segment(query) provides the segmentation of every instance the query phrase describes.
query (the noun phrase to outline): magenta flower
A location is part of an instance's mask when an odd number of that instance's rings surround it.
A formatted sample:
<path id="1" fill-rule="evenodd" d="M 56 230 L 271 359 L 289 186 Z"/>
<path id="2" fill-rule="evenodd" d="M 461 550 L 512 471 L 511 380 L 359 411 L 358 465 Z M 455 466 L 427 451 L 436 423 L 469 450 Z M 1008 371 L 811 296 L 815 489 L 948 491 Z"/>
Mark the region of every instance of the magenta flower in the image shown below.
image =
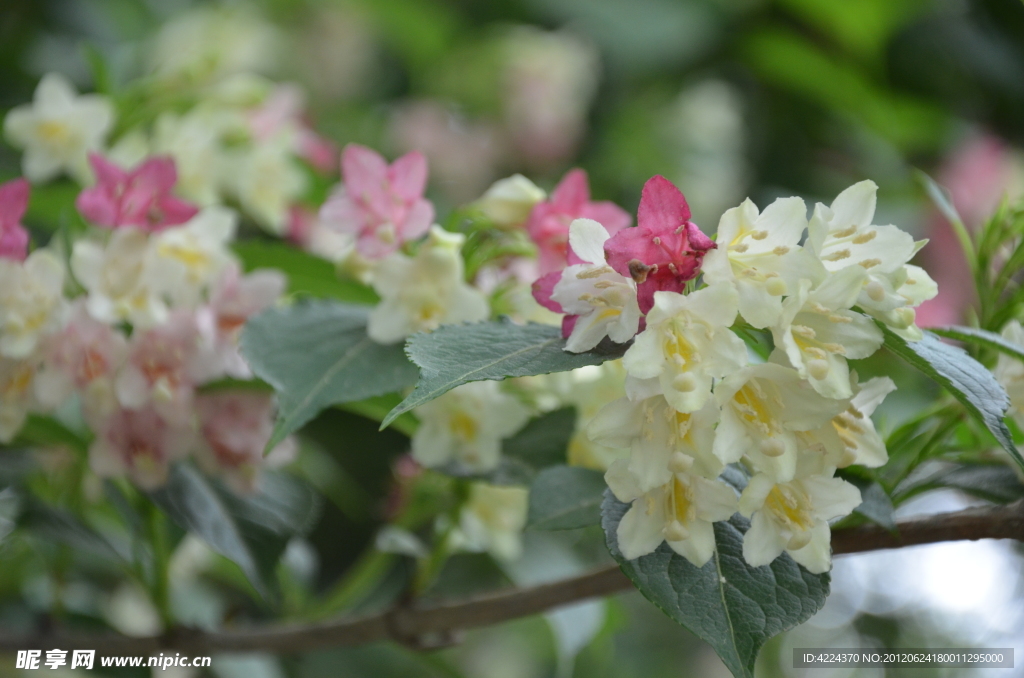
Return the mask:
<path id="1" fill-rule="evenodd" d="M 0 258 L 5 258 L 21 261 L 26 260 L 29 237 L 28 233 L 20 221 L 27 208 L 30 189 L 29 184 L 23 177 L 0 185 Z"/>
<path id="2" fill-rule="evenodd" d="M 198 213 L 198 207 L 175 196 L 170 193 L 177 181 L 177 174 L 173 158 L 165 156 L 151 157 L 128 172 L 95 152 L 88 157 L 97 178 L 97 185 L 81 191 L 76 200 L 76 207 L 83 216 L 91 222 L 101 227 L 114 228 L 129 226 L 139 227 L 149 231 L 158 231 L 187 222 Z"/>
<path id="3" fill-rule="evenodd" d="M 561 305 L 551 298 L 556 284 L 562 279 L 562 271 L 558 270 L 544 275 L 532 284 L 532 289 L 533 298 L 542 306 L 556 313 L 566 313 Z M 563 317 L 562 324 L 562 338 L 569 338 L 579 316 L 568 314 Z"/>
<path id="4" fill-rule="evenodd" d="M 605 244 L 608 263 L 620 274 L 631 277 L 638 283 L 638 299 L 641 311 L 646 314 L 653 307 L 655 291 L 682 292 L 686 281 L 692 280 L 699 274 L 704 256 L 708 250 L 714 249 L 718 246 L 690 221 L 691 213 L 684 196 L 673 184 L 662 176 L 656 175 L 647 181 L 643 189 L 637 217 L 638 227 L 618 231 Z"/>
<path id="5" fill-rule="evenodd" d="M 348 144 L 343 151 L 341 165 L 343 184 L 321 208 L 320 217 L 329 228 L 354 237 L 357 251 L 369 259 L 380 259 L 395 251 L 405 242 L 419 238 L 428 231 L 434 217 L 434 206 L 423 197 L 426 185 L 428 169 L 425 157 L 419 152 L 411 152 L 397 159 L 389 166 L 383 157 L 371 149 L 355 144 Z"/>
<path id="6" fill-rule="evenodd" d="M 610 201 L 591 201 L 586 171 L 576 168 L 567 173 L 553 191 L 549 200 L 537 203 L 532 210 L 527 223 L 527 231 L 539 250 L 539 266 L 541 275 L 561 270 L 567 265 L 580 263 L 579 258 L 574 258 L 568 247 L 569 226 L 576 218 L 589 218 L 601 223 L 612 236 L 629 226 L 632 220 L 627 212 Z"/>

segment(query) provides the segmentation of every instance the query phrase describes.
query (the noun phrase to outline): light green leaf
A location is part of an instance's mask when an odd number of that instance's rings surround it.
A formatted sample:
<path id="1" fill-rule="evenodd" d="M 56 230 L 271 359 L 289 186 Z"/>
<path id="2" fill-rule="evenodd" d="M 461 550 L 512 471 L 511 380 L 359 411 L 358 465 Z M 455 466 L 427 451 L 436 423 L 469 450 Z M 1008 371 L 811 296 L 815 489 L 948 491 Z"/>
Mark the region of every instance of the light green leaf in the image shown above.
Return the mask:
<path id="1" fill-rule="evenodd" d="M 527 526 L 531 528 L 542 530 L 560 530 L 580 528 L 600 524 L 601 520 L 601 504 L 606 486 L 602 472 L 591 469 L 560 465 L 547 468 L 538 473 L 530 488 Z"/>
<path id="2" fill-rule="evenodd" d="M 563 351 L 565 343 L 559 327 L 531 323 L 520 325 L 505 318 L 500 320 L 473 324 L 443 326 L 433 332 L 413 335 L 407 343 L 406 351 L 411 360 L 422 369 L 415 391 L 385 417 L 382 428 L 387 426 L 395 417 L 429 401 L 460 385 L 473 381 L 494 380 L 567 371 L 620 358 L 628 347 L 606 341 L 591 351 L 577 354 Z"/>
<path id="3" fill-rule="evenodd" d="M 760 649 L 770 638 L 805 621 L 821 608 L 829 592 L 830 574 L 813 575 L 784 554 L 767 566 L 750 567 L 742 557 L 742 539 L 750 523 L 739 515 L 714 525 L 717 547 L 715 555 L 702 568 L 698 568 L 663 544 L 653 553 L 634 560 L 625 560 L 618 548 L 616 530 L 629 505 L 617 501 L 609 490 L 602 506 L 602 523 L 610 552 L 643 595 L 670 617 L 710 644 L 736 678 L 753 678 L 755 662 Z"/>
<path id="4" fill-rule="evenodd" d="M 307 300 L 286 308 L 270 309 L 251 319 L 244 328 L 241 340 L 241 349 L 254 374 L 274 387 L 278 394 L 278 420 L 268 450 L 329 406 L 361 400 L 401 390 L 416 382 L 416 369 L 405 356 L 400 345 L 379 345 L 365 334 L 369 308 L 321 300 Z"/>
<path id="5" fill-rule="evenodd" d="M 1019 360 L 1024 361 L 1024 348 L 1018 345 L 1008 341 L 998 334 L 980 329 L 961 326 L 951 326 L 942 328 L 929 328 L 930 332 L 940 336 L 993 349 Z"/>
<path id="6" fill-rule="evenodd" d="M 304 294 L 321 298 L 331 298 L 358 304 L 373 305 L 380 299 L 370 287 L 352 280 L 340 279 L 334 264 L 282 243 L 256 240 L 238 241 L 232 247 L 240 258 L 246 272 L 261 268 L 280 270 L 288 276 L 288 292 L 292 294 Z"/>
<path id="7" fill-rule="evenodd" d="M 1009 431 L 1003 419 L 1009 404 L 1008 396 L 991 372 L 961 349 L 941 342 L 936 335 L 926 331 L 920 341 L 912 342 L 905 340 L 883 324 L 878 323 L 885 336 L 885 347 L 939 383 L 964 405 L 968 412 L 988 429 L 1019 466 L 1024 470 L 1024 459 L 1014 445 Z"/>

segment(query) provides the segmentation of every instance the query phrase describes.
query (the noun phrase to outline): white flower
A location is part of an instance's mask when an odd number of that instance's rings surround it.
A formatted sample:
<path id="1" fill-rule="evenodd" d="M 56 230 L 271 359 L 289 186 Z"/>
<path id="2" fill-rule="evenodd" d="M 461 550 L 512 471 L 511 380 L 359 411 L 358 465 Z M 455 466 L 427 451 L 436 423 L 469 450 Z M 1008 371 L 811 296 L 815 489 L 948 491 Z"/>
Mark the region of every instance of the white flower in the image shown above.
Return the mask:
<path id="1" fill-rule="evenodd" d="M 65 271 L 62 262 L 50 250 L 40 249 L 31 253 L 23 263 L 8 259 L 0 259 L 0 355 L 12 358 L 24 358 L 35 350 L 43 336 L 59 328 L 66 305 L 62 296 Z"/>
<path id="2" fill-rule="evenodd" d="M 220 203 L 222 189 L 233 177 L 227 155 L 221 145 L 221 136 L 229 129 L 243 129 L 244 120 L 231 111 L 216 106 L 199 106 L 181 117 L 172 113 L 163 113 L 155 122 L 152 146 L 153 152 L 172 156 L 175 161 L 178 177 L 176 190 L 181 196 L 202 206 L 207 206 Z"/>
<path id="3" fill-rule="evenodd" d="M 502 228 L 513 228 L 521 226 L 526 222 L 534 205 L 546 198 L 546 193 L 521 174 L 515 174 L 494 183 L 476 203 L 485 216 Z"/>
<path id="4" fill-rule="evenodd" d="M 715 395 L 721 408 L 721 419 L 715 434 L 714 453 L 724 463 L 735 462 L 745 455 L 758 469 L 781 481 L 792 479 L 796 471 L 798 443 L 796 432 L 813 430 L 822 426 L 845 409 L 850 401 L 824 398 L 819 394 L 791 368 L 769 362 L 745 368 L 730 375 L 716 386 Z"/>
<path id="5" fill-rule="evenodd" d="M 685 472 L 715 479 L 726 465 L 713 454 L 714 433 L 719 417 L 717 404 L 710 400 L 703 409 L 691 414 L 681 413 L 672 408 L 661 395 L 637 402 L 624 398 L 606 405 L 587 427 L 587 434 L 595 441 L 611 447 L 631 449 L 627 468 L 642 493 L 669 483 L 674 472 Z"/>
<path id="6" fill-rule="evenodd" d="M 1018 426 L 1024 427 L 1024 362 L 1004 353 L 1000 353 L 994 372 L 996 378 L 1006 391 L 1010 399 L 1010 407 L 1007 414 L 1013 417 Z M 1001 335 L 1004 339 L 1024 350 L 1024 328 L 1018 320 L 1012 320 L 1003 327 Z"/>
<path id="7" fill-rule="evenodd" d="M 626 457 L 628 453 L 627 446 L 607 445 L 591 439 L 587 432 L 589 424 L 602 416 L 603 409 L 610 403 L 618 399 L 624 388 L 625 372 L 620 361 L 608 361 L 600 365 L 583 367 L 567 372 L 546 376 L 563 377 L 566 381 L 566 390 L 560 396 L 560 404 L 573 406 L 577 412 L 576 428 L 568 446 L 567 457 L 569 465 L 606 470 L 614 460 Z"/>
<path id="8" fill-rule="evenodd" d="M 849 514 L 861 503 L 861 495 L 856 487 L 840 479 L 819 475 L 809 476 L 778 484 L 766 474 L 759 474 L 752 478 L 739 499 L 739 510 L 745 516 L 752 517 L 751 525 L 744 538 L 743 552 L 746 562 L 755 567 L 769 564 L 785 550 L 797 562 L 813 573 L 818 574 L 828 571 L 831 567 L 830 532 L 828 520 Z"/>
<path id="9" fill-rule="evenodd" d="M 429 237 L 412 259 L 397 252 L 382 260 L 372 285 L 383 300 L 370 314 L 368 332 L 371 339 L 384 344 L 397 342 L 416 332 L 433 330 L 445 323 L 476 322 L 487 318 L 489 311 L 484 295 L 464 282 L 464 268 L 460 252 L 465 237 L 459 234 L 450 233 L 435 225 L 431 229 Z"/>
<path id="10" fill-rule="evenodd" d="M 781 296 L 795 293 L 800 279 L 819 281 L 826 274 L 815 256 L 798 245 L 807 225 L 805 204 L 800 198 L 779 198 L 759 214 L 756 206 L 748 199 L 722 216 L 718 229 L 717 248 L 708 252 L 703 263 L 704 280 L 709 284 L 728 283 L 737 288 L 739 313 L 754 327 L 763 328 L 777 323 L 782 313 Z"/>
<path id="11" fill-rule="evenodd" d="M 585 263 L 568 266 L 562 273 L 561 279 L 555 284 L 551 299 L 559 303 L 567 314 L 579 316 L 566 343 L 565 350 L 578 353 L 592 349 L 606 336 L 618 343 L 624 343 L 636 335 L 641 315 L 637 300 L 636 283 L 615 271 L 605 262 L 604 243 L 610 238 L 607 230 L 599 223 L 590 219 L 576 219 L 570 224 L 569 243 L 572 250 Z"/>
<path id="12" fill-rule="evenodd" d="M 715 549 L 713 522 L 729 519 L 737 509 L 737 497 L 732 488 L 719 481 L 688 473 L 674 473 L 666 484 L 644 493 L 628 470 L 623 460 L 612 465 L 605 477 L 610 489 L 620 501 L 633 503 L 620 522 L 616 533 L 619 549 L 625 558 L 632 559 L 651 553 L 664 541 L 676 552 L 698 567 L 702 567 L 712 556 Z"/>
<path id="13" fill-rule="evenodd" d="M 871 416 L 887 395 L 896 389 L 895 383 L 889 377 L 875 377 L 855 387 L 854 394 L 849 407 L 832 420 L 832 424 L 844 446 L 844 452 L 837 465 L 840 469 L 853 464 L 874 468 L 882 466 L 889 460 L 884 440 L 875 428 Z M 856 374 L 852 373 L 851 382 L 855 380 Z"/>
<path id="14" fill-rule="evenodd" d="M 168 315 L 168 308 L 153 289 L 147 271 L 147 264 L 150 241 L 147 233 L 139 229 L 129 227 L 115 230 L 105 247 L 93 241 L 79 240 L 74 244 L 71 259 L 71 270 L 77 280 L 88 292 L 86 307 L 91 315 L 102 322 L 113 324 L 126 321 L 137 327 L 150 327 L 164 322 Z"/>
<path id="15" fill-rule="evenodd" d="M 867 271 L 856 303 L 864 310 L 912 340 L 920 339 L 921 334 L 914 324 L 915 315 L 913 308 L 937 294 L 937 286 L 923 270 L 906 264 L 927 241 L 915 242 L 909 234 L 892 225 L 878 226 L 871 223 L 875 213 L 877 185 L 870 181 L 861 181 L 840 193 L 829 208 L 817 203 L 808 228 L 808 247 L 817 253 L 826 269 L 832 273 L 857 265 Z"/>
<path id="16" fill-rule="evenodd" d="M 476 481 L 470 487 L 469 498 L 460 511 L 458 529 L 453 533 L 451 546 L 456 549 L 477 552 L 488 551 L 498 560 L 511 561 L 519 557 L 522 551 L 521 536 L 526 523 L 529 491 L 520 487 L 499 487 Z"/>
<path id="17" fill-rule="evenodd" d="M 237 226 L 237 213 L 225 207 L 211 206 L 202 210 L 188 222 L 178 227 L 167 229 L 153 236 L 145 266 L 152 288 L 168 298 L 173 304 L 194 308 L 201 300 L 203 292 L 216 282 L 234 259 L 227 245 L 233 239 Z"/>
<path id="18" fill-rule="evenodd" d="M 232 189 L 243 209 L 255 219 L 258 224 L 276 235 L 283 235 L 287 229 L 289 209 L 306 189 L 306 177 L 297 163 L 292 150 L 293 141 L 288 134 L 279 134 L 275 139 L 255 145 L 250 151 L 240 154 L 234 164 Z"/>
<path id="19" fill-rule="evenodd" d="M 464 384 L 413 410 L 422 422 L 412 439 L 412 455 L 415 460 L 426 467 L 437 467 L 454 460 L 473 472 L 491 470 L 498 464 L 501 450 L 501 441 L 521 428 L 529 418 L 529 411 L 515 398 L 502 392 L 496 381 L 483 381 Z"/>
<path id="20" fill-rule="evenodd" d="M 654 293 L 654 305 L 647 317 L 647 326 L 624 356 L 623 364 L 632 379 L 649 380 L 656 383 L 639 384 L 634 381 L 627 382 L 627 393 L 634 397 L 660 391 L 673 407 L 681 412 L 693 412 L 701 409 L 710 397 L 713 379 L 719 379 L 743 367 L 747 361 L 747 349 L 743 341 L 728 328 L 736 318 L 738 298 L 735 288 L 728 284 L 717 283 L 687 295 L 663 291 Z"/>
<path id="21" fill-rule="evenodd" d="M 867 273 L 859 267 L 850 267 L 828 277 L 812 291 L 809 279 L 800 281 L 799 289 L 783 302 L 783 313 L 778 323 L 771 328 L 775 345 L 783 349 L 791 365 L 822 395 L 829 398 L 848 398 L 852 396 L 847 359 L 857 359 L 869 357 L 882 345 L 884 338 L 874 321 L 862 314 L 847 310 L 855 303 Z"/>
<path id="22" fill-rule="evenodd" d="M 36 362 L 32 359 L 16 360 L 0 356 L 0 443 L 10 443 L 22 427 L 28 413 L 35 403 L 33 396 L 33 386 Z"/>
<path id="23" fill-rule="evenodd" d="M 87 159 L 88 151 L 99 150 L 113 122 L 114 110 L 107 98 L 94 94 L 79 96 L 68 80 L 59 74 L 50 73 L 43 77 L 35 91 L 33 103 L 16 107 L 9 112 L 4 122 L 4 129 L 7 139 L 12 145 L 24 149 L 22 168 L 26 178 L 35 183 L 44 182 L 56 176 L 65 169 L 81 183 L 90 183 L 91 175 Z"/>

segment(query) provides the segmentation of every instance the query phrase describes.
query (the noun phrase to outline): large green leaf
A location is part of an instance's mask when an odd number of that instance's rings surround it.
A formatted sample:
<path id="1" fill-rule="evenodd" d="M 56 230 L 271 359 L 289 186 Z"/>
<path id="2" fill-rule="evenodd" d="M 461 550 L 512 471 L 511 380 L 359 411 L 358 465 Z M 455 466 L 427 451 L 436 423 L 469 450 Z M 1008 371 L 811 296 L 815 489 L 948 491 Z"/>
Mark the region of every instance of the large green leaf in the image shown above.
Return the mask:
<path id="1" fill-rule="evenodd" d="M 823 605 L 829 592 L 830 574 L 815 575 L 807 572 L 785 553 L 767 566 L 750 567 L 742 557 L 742 538 L 750 523 L 739 515 L 714 525 L 717 547 L 715 555 L 702 568 L 698 568 L 663 544 L 653 553 L 634 560 L 625 560 L 618 548 L 616 530 L 629 505 L 617 501 L 609 490 L 602 506 L 602 522 L 610 552 L 641 593 L 670 617 L 710 644 L 736 678 L 753 678 L 755 661 L 760 648 L 772 637 L 807 620 Z"/>
<path id="2" fill-rule="evenodd" d="M 208 479 L 189 464 L 179 464 L 173 469 L 166 485 L 150 494 L 151 499 L 178 525 L 202 538 L 214 550 L 238 565 L 257 591 L 267 599 L 272 599 L 276 592 L 274 569 L 290 538 L 305 531 L 313 519 L 316 503 L 297 488 L 294 481 L 267 476 L 259 495 L 239 497 Z"/>
<path id="3" fill-rule="evenodd" d="M 591 469 L 559 465 L 544 469 L 535 478 L 530 488 L 528 516 L 527 525 L 533 529 L 548 530 L 559 530 L 581 528 L 601 523 L 601 504 L 606 486 L 602 472 Z"/>
<path id="4" fill-rule="evenodd" d="M 75 549 L 91 553 L 100 557 L 127 562 L 131 558 L 127 553 L 67 510 L 51 506 L 30 496 L 24 496 L 18 520 L 20 526 L 47 540 L 62 543 Z"/>
<path id="5" fill-rule="evenodd" d="M 278 269 L 288 276 L 288 291 L 292 294 L 304 294 L 316 297 L 329 298 L 355 303 L 371 305 L 380 300 L 372 289 L 355 281 L 339 278 L 335 265 L 325 260 L 279 242 L 249 240 L 236 242 L 232 247 L 240 258 L 246 272 L 261 268 Z"/>
<path id="6" fill-rule="evenodd" d="M 267 448 L 273 447 L 324 409 L 335 404 L 358 401 L 403 389 L 416 382 L 417 371 L 404 354 L 400 345 L 379 345 L 367 336 L 366 327 L 369 310 L 364 307 L 322 300 L 307 300 L 289 307 L 270 309 L 249 320 L 244 329 L 241 340 L 241 350 L 256 376 L 273 386 L 278 394 L 278 420 Z"/>
<path id="7" fill-rule="evenodd" d="M 940 336 L 993 349 L 1019 360 L 1024 361 L 1024 348 L 1018 345 L 1008 341 L 998 334 L 975 328 L 960 326 L 952 326 L 941 328 L 930 328 L 929 331 Z"/>
<path id="8" fill-rule="evenodd" d="M 399 415 L 427 402 L 458 386 L 473 381 L 494 380 L 567 371 L 621 357 L 628 346 L 606 341 L 593 350 L 577 354 L 564 351 L 565 342 L 558 327 L 532 323 L 521 325 L 504 318 L 500 320 L 473 324 L 444 326 L 433 332 L 413 335 L 407 343 L 406 352 L 413 362 L 421 368 L 419 381 L 414 391 L 383 420 L 382 429 Z"/>
<path id="9" fill-rule="evenodd" d="M 915 342 L 907 341 L 882 324 L 878 323 L 885 335 L 885 347 L 939 383 L 964 405 L 968 412 L 988 429 L 1019 466 L 1024 470 L 1024 458 L 1013 444 L 1011 435 L 1004 421 L 1004 417 L 1009 405 L 1009 398 L 992 373 L 961 349 L 942 342 L 933 333 L 926 331 L 922 339 Z"/>

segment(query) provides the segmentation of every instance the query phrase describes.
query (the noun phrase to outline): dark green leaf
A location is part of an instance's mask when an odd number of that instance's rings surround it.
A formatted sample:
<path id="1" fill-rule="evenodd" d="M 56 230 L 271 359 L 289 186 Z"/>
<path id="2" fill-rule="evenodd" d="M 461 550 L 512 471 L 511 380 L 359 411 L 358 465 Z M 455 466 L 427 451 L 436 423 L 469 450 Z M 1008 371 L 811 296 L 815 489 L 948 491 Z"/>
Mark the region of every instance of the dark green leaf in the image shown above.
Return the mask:
<path id="1" fill-rule="evenodd" d="M 86 551 L 104 558 L 119 560 L 126 560 L 130 557 L 119 550 L 107 539 L 66 510 L 49 506 L 38 500 L 25 497 L 18 524 L 45 539 L 68 545 L 74 549 Z"/>
<path id="2" fill-rule="evenodd" d="M 601 504 L 606 486 L 602 472 L 591 469 L 561 465 L 547 468 L 538 473 L 530 488 L 528 517 L 527 525 L 533 529 L 548 530 L 559 530 L 581 528 L 601 523 Z"/>
<path id="3" fill-rule="evenodd" d="M 249 240 L 235 243 L 233 248 L 240 258 L 246 272 L 261 268 L 281 270 L 288 276 L 288 291 L 292 294 L 303 294 L 323 298 L 330 298 L 365 305 L 375 304 L 379 299 L 372 289 L 356 281 L 340 279 L 334 265 L 330 262 L 279 242 Z"/>
<path id="4" fill-rule="evenodd" d="M 576 421 L 576 410 L 572 406 L 546 413 L 530 421 L 518 432 L 503 441 L 502 450 L 504 456 L 520 460 L 533 469 L 538 470 L 553 465 L 566 463 L 568 445 L 575 431 Z"/>
<path id="5" fill-rule="evenodd" d="M 320 496 L 305 482 L 293 476 L 278 472 L 264 472 L 260 479 L 259 492 L 251 495 L 239 495 L 229 492 L 220 492 L 233 515 L 245 520 L 262 526 L 278 535 L 289 537 L 307 534 L 313 526 L 321 508 Z"/>
<path id="6" fill-rule="evenodd" d="M 366 335 L 368 308 L 328 301 L 304 301 L 290 307 L 270 309 L 251 319 L 244 328 L 241 340 L 242 352 L 255 374 L 274 387 L 278 394 L 278 420 L 268 450 L 329 406 L 341 403 L 358 401 L 407 388 L 416 382 L 416 369 L 405 356 L 400 345 L 379 345 Z"/>
<path id="7" fill-rule="evenodd" d="M 942 487 L 957 489 L 976 497 L 999 504 L 1007 504 L 1024 498 L 1024 485 L 1013 469 L 1003 464 L 987 464 L 983 465 L 956 466 L 941 469 L 900 489 L 903 493 L 910 492 L 916 494 L 923 491 Z"/>
<path id="8" fill-rule="evenodd" d="M 82 454 L 86 453 L 90 442 L 85 436 L 75 432 L 54 418 L 40 415 L 30 414 L 12 444 L 15 447 L 56 446 L 64 446 Z"/>
<path id="9" fill-rule="evenodd" d="M 862 503 L 853 511 L 890 531 L 895 531 L 896 527 L 893 502 L 889 496 L 878 482 L 864 483 L 855 482 L 861 491 Z"/>
<path id="10" fill-rule="evenodd" d="M 736 678 L 753 678 L 754 666 L 759 650 L 770 638 L 805 621 L 821 608 L 829 592 L 830 574 L 812 575 L 796 563 L 785 553 L 769 565 L 755 568 L 748 565 L 742 557 L 742 538 L 750 523 L 739 515 L 714 525 L 717 544 L 716 553 L 704 567 L 698 568 L 663 544 L 653 553 L 634 560 L 625 560 L 618 549 L 616 531 L 619 523 L 629 506 L 615 499 L 609 490 L 602 506 L 602 523 L 610 552 L 641 593 L 670 617 L 710 644 Z"/>
<path id="11" fill-rule="evenodd" d="M 592 351 L 577 354 L 564 351 L 560 328 L 532 323 L 520 325 L 505 318 L 500 320 L 473 324 L 443 326 L 434 332 L 412 335 L 407 344 L 406 353 L 422 370 L 415 391 L 385 417 L 382 428 L 399 415 L 431 400 L 458 386 L 472 381 L 493 380 L 566 371 L 619 358 L 629 346 L 611 343 L 608 339 Z"/>
<path id="12" fill-rule="evenodd" d="M 1009 404 L 1008 396 L 991 372 L 961 349 L 941 342 L 932 332 L 925 331 L 922 340 L 915 342 L 907 341 L 882 324 L 878 323 L 885 335 L 885 347 L 939 383 L 964 405 L 968 412 L 988 429 L 1019 466 L 1024 470 L 1024 459 L 1014 445 L 1009 431 L 1003 419 Z"/>
<path id="13" fill-rule="evenodd" d="M 942 328 L 930 328 L 929 331 L 940 336 L 993 349 L 1019 360 L 1024 361 L 1024 348 L 1008 341 L 998 334 L 975 328 L 960 326 L 953 326 Z"/>

